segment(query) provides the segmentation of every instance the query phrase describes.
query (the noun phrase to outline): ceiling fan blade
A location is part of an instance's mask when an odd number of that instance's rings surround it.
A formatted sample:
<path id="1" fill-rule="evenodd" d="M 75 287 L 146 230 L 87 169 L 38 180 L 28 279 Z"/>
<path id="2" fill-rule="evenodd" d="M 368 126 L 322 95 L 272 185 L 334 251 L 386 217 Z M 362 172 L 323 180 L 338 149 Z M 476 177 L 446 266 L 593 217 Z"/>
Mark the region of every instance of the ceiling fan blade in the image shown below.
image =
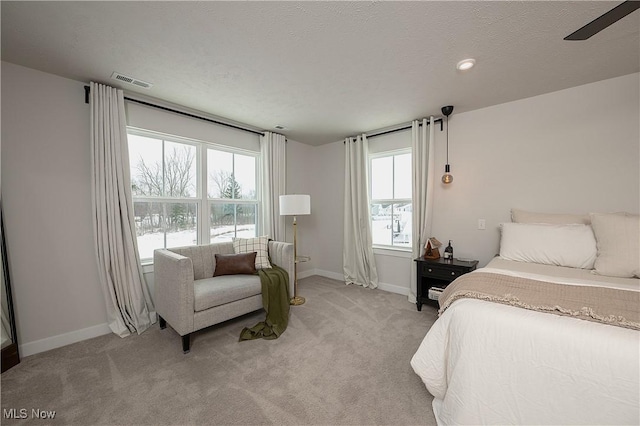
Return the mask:
<path id="1" fill-rule="evenodd" d="M 584 26 L 563 39 L 566 40 L 585 40 L 596 34 L 629 14 L 640 8 L 640 1 L 627 0 Z"/>

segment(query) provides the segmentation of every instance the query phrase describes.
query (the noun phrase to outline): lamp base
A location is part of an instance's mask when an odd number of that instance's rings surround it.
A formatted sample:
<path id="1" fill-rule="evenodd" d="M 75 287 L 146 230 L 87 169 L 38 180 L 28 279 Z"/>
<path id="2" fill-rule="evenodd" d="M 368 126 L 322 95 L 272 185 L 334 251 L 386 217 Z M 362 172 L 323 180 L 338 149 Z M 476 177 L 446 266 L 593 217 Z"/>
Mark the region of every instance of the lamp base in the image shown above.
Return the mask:
<path id="1" fill-rule="evenodd" d="M 290 305 L 295 305 L 295 306 L 304 304 L 306 300 L 305 299 L 305 298 L 300 296 L 296 296 L 290 299 Z"/>

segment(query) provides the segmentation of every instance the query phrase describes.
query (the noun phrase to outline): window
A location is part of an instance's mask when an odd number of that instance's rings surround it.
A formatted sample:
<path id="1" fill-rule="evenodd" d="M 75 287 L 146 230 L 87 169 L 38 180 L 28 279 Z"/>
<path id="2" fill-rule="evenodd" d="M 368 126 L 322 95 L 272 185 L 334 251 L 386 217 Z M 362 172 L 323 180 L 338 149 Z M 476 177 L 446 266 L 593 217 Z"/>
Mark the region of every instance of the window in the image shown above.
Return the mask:
<path id="1" fill-rule="evenodd" d="M 412 229 L 412 203 L 411 154 L 410 149 L 374 155 L 370 157 L 370 189 L 372 238 L 374 246 L 396 247 L 406 249 L 411 249 Z"/>
<path id="2" fill-rule="evenodd" d="M 247 153 L 237 150 L 222 150 L 201 142 L 168 137 L 154 133 L 129 129 L 128 136 L 131 180 L 135 222 L 138 245 L 141 260 L 146 261 L 152 259 L 154 249 L 174 247 L 221 241 L 230 241 L 232 237 L 255 237 L 258 210 L 257 183 L 257 168 L 259 164 L 257 154 Z"/>
<path id="3" fill-rule="evenodd" d="M 231 241 L 232 237 L 241 237 L 245 238 L 256 236 L 256 224 L 258 206 L 256 186 L 256 157 L 213 149 L 207 149 L 207 166 L 208 192 L 210 219 L 209 223 L 211 242 Z"/>

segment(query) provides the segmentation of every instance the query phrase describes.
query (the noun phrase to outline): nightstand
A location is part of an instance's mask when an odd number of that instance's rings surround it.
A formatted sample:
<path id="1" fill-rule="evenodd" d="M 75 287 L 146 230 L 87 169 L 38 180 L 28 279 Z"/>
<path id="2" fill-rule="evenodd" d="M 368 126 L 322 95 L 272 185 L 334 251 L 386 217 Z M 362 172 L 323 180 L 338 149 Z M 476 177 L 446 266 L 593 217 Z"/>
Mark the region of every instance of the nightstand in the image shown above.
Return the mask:
<path id="1" fill-rule="evenodd" d="M 417 289 L 416 300 L 417 310 L 421 311 L 423 302 L 437 305 L 437 300 L 431 299 L 428 296 L 429 289 L 433 287 L 443 289 L 458 277 L 476 269 L 478 262 L 477 260 L 462 261 L 458 259 L 448 260 L 441 258 L 433 260 L 431 259 L 417 258 L 415 260 L 417 268 Z"/>

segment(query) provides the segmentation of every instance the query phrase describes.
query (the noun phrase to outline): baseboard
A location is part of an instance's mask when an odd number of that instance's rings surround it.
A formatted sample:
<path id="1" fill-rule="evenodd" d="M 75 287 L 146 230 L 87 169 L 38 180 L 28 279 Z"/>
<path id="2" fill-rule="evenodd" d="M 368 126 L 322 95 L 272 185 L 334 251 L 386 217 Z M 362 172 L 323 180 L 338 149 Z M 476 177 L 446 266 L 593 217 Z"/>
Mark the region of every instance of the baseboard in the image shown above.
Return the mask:
<path id="1" fill-rule="evenodd" d="M 314 275 L 318 275 L 315 269 L 311 269 L 300 272 L 298 272 L 297 275 L 298 279 L 303 279 Z"/>
<path id="2" fill-rule="evenodd" d="M 305 277 L 313 275 L 317 275 L 333 279 L 340 281 L 344 281 L 344 276 L 345 275 L 329 271 L 318 269 L 312 269 L 314 270 L 305 271 Z M 378 289 L 389 292 L 403 295 L 407 296 L 409 293 L 409 288 L 404 287 L 396 285 L 384 283 L 378 283 Z"/>
<path id="3" fill-rule="evenodd" d="M 344 282 L 344 276 L 343 274 L 337 273 L 330 271 L 318 269 L 314 269 L 315 275 L 317 275 Z"/>
<path id="4" fill-rule="evenodd" d="M 107 323 L 103 323 L 98 325 L 58 335 L 22 344 L 19 346 L 21 358 L 50 350 L 54 349 L 74 343 L 103 335 L 111 333 L 111 330 Z"/>
<path id="5" fill-rule="evenodd" d="M 407 296 L 409 293 L 409 288 L 404 287 L 396 285 L 384 283 L 379 283 L 378 286 L 379 289 L 385 291 L 402 295 Z"/>

